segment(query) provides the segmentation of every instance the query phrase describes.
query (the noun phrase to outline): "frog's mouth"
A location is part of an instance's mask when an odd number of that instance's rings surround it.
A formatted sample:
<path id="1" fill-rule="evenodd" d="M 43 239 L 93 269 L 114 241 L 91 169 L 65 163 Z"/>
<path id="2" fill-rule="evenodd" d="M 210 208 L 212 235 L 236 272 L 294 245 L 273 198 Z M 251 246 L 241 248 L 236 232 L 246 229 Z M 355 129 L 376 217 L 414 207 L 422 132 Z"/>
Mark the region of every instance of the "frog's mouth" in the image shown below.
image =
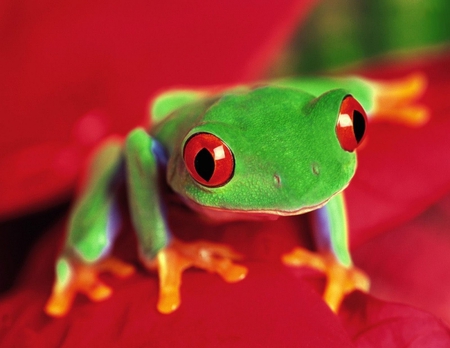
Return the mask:
<path id="1" fill-rule="evenodd" d="M 201 205 L 189 198 L 183 197 L 185 204 L 195 211 L 209 219 L 216 222 L 239 221 L 271 220 L 272 221 L 276 220 L 281 216 L 293 216 L 303 214 L 323 207 L 334 195 L 315 205 L 304 207 L 294 210 L 269 210 L 271 209 L 263 210 L 241 210 L 207 206 Z"/>

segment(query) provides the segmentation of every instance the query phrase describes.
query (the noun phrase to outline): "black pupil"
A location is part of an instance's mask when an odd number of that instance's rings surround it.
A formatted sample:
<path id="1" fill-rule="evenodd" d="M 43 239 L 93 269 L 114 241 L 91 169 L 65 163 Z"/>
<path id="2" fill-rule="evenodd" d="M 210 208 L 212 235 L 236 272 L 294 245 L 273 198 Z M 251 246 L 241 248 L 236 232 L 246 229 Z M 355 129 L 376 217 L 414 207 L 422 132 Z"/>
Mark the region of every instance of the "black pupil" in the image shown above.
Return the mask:
<path id="1" fill-rule="evenodd" d="M 211 153 L 205 148 L 204 148 L 198 152 L 195 158 L 194 164 L 196 171 L 200 177 L 204 179 L 205 181 L 209 181 L 211 178 L 214 172 L 215 168 L 215 162 L 213 157 Z"/>
<path id="2" fill-rule="evenodd" d="M 365 128 L 366 126 L 364 117 L 359 111 L 355 110 L 354 109 L 353 118 L 353 128 L 354 133 L 357 143 L 359 143 L 363 137 L 365 132 Z"/>

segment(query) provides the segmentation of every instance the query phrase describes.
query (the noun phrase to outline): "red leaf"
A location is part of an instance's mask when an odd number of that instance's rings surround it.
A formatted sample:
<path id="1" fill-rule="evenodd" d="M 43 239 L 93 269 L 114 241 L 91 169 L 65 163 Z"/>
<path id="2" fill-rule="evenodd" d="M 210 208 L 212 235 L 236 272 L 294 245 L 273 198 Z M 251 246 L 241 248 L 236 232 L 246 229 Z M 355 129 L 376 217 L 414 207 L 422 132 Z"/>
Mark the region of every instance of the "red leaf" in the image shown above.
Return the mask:
<path id="1" fill-rule="evenodd" d="M 429 208 L 425 213 L 405 224 L 376 237 L 355 249 L 353 253 L 355 262 L 368 273 L 372 281 L 372 295 L 389 300 L 409 304 L 433 313 L 450 323 L 450 235 L 449 231 L 450 221 L 450 195 L 437 204 Z"/>
<path id="2" fill-rule="evenodd" d="M 447 347 L 450 343 L 450 331 L 444 323 L 438 320 L 432 315 L 404 305 L 388 303 L 381 301 L 358 292 L 356 292 L 347 298 L 341 311 L 340 316 L 349 332 L 354 344 L 358 347 L 381 347 L 386 348 L 409 347 L 415 347 L 419 348 L 426 347 Z"/>
<path id="3" fill-rule="evenodd" d="M 72 189 L 81 164 L 94 144 L 105 135 L 113 133 L 124 134 L 144 121 L 149 98 L 158 90 L 170 87 L 187 85 L 192 86 L 241 82 L 260 75 L 316 0 L 283 0 L 275 2 L 245 1 L 145 1 L 99 0 L 70 3 L 50 1 L 3 1 L 0 16 L 0 67 L 2 118 L 7 121 L 2 124 L 0 154 L 0 216 L 4 217 L 18 214 L 53 203 Z M 34 157 L 32 164 L 16 159 Z M 70 154 L 68 163 L 60 160 L 66 153 Z"/>

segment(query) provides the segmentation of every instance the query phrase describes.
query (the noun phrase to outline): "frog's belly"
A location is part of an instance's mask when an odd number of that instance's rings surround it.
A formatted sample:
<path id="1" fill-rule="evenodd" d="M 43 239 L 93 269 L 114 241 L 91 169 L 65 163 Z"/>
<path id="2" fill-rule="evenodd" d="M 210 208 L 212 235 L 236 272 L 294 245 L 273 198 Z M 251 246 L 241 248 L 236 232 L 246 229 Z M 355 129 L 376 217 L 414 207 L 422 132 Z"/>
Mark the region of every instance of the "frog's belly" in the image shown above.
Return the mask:
<path id="1" fill-rule="evenodd" d="M 243 221 L 257 221 L 266 220 L 273 221 L 278 219 L 280 215 L 272 213 L 248 211 L 231 210 L 216 208 L 208 207 L 200 205 L 188 199 L 183 199 L 184 203 L 193 210 L 197 212 L 204 217 L 212 221 L 222 223 L 222 222 Z"/>
<path id="2" fill-rule="evenodd" d="M 209 207 L 201 205 L 185 197 L 181 197 L 185 204 L 193 210 L 210 220 L 219 222 L 240 221 L 270 220 L 271 221 L 276 220 L 281 216 L 291 216 L 303 214 L 323 207 L 329 200 L 329 198 L 313 206 L 303 207 L 293 211 L 275 210 L 243 210 L 223 209 L 216 207 Z"/>

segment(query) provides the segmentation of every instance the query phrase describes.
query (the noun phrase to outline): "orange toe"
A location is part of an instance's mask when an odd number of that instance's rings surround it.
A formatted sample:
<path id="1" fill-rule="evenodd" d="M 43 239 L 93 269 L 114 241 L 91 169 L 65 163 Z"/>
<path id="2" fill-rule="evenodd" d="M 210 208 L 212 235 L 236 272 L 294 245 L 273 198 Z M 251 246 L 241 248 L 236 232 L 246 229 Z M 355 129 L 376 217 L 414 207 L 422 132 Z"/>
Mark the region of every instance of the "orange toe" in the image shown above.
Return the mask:
<path id="1" fill-rule="evenodd" d="M 348 267 L 343 265 L 334 257 L 330 254 L 322 254 L 316 253 L 300 248 L 296 248 L 291 252 L 282 256 L 282 260 L 286 265 L 293 266 L 307 266 L 318 270 L 324 272 L 327 278 L 326 286 L 323 296 L 324 300 L 333 311 L 337 312 L 345 296 L 355 290 L 368 291 L 370 286 L 369 278 L 360 270 L 352 266 Z"/>
<path id="2" fill-rule="evenodd" d="M 112 289 L 101 281 L 99 277 L 101 273 L 106 271 L 123 278 L 134 273 L 135 268 L 131 265 L 112 257 L 105 258 L 105 259 L 93 264 L 84 264 L 79 261 L 65 257 L 61 258 L 69 269 L 69 273 L 65 274 L 58 280 L 58 273 L 52 291 L 52 293 L 45 307 L 45 312 L 49 315 L 55 317 L 60 317 L 64 316 L 69 312 L 77 293 L 84 293 L 91 301 L 102 301 L 108 298 L 112 295 Z"/>
<path id="3" fill-rule="evenodd" d="M 159 298 L 157 308 L 161 313 L 167 314 L 172 312 L 178 308 L 181 302 L 180 295 L 180 290 L 182 274 L 186 268 L 195 267 L 211 272 L 219 274 L 226 282 L 236 282 L 244 279 L 248 271 L 245 266 L 235 264 L 232 259 L 242 257 L 225 245 L 201 241 L 186 243 L 174 239 L 170 245 L 158 252 L 156 260 L 160 283 L 160 287 Z M 154 262 L 148 262 L 144 260 L 144 264 L 149 265 L 152 269 Z"/>
<path id="4" fill-rule="evenodd" d="M 425 75 L 420 73 L 415 73 L 405 78 L 394 81 L 384 82 L 375 84 L 375 104 L 372 112 L 375 119 L 381 119 L 396 123 L 400 123 L 409 126 L 420 126 L 427 122 L 429 118 L 429 109 L 423 105 L 415 103 L 423 94 L 427 85 L 427 80 Z"/>

